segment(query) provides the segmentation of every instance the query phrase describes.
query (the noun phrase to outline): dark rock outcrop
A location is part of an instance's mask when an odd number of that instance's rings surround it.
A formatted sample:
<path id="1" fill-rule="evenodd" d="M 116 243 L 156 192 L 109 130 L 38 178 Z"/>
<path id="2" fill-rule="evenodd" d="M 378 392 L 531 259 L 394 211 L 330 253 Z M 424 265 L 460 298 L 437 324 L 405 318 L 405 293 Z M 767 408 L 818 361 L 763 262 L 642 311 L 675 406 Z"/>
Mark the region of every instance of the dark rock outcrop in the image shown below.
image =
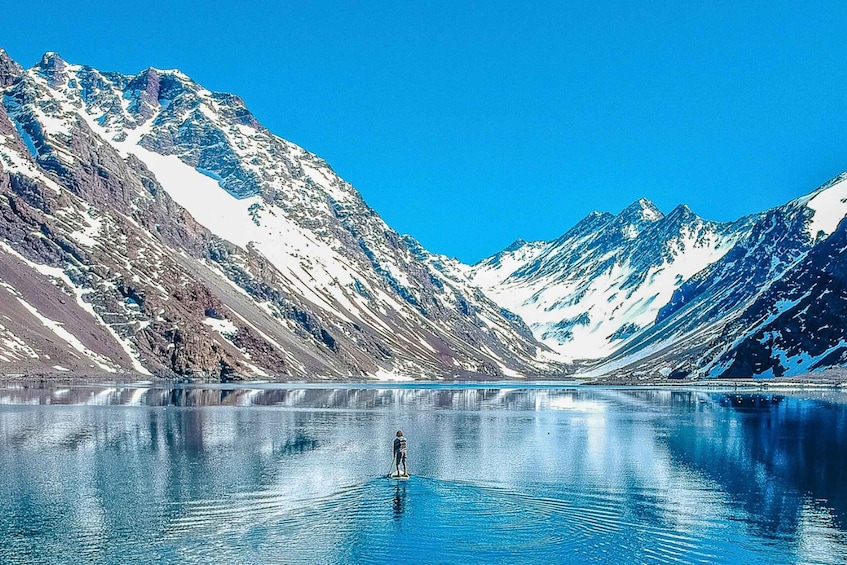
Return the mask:
<path id="1" fill-rule="evenodd" d="M 7 87 L 15 84 L 20 80 L 23 73 L 22 67 L 10 57 L 8 55 L 4 49 L 0 48 L 0 88 Z"/>

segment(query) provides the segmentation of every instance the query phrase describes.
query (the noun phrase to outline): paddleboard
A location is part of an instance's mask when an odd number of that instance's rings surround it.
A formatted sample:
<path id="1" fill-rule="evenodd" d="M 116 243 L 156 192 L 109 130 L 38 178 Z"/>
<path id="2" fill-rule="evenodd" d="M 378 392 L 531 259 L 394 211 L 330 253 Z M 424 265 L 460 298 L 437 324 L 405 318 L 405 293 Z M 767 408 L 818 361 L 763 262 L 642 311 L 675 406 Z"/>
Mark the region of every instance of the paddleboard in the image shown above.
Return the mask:
<path id="1" fill-rule="evenodd" d="M 408 480 L 411 476 L 407 474 L 402 474 L 392 473 L 388 475 L 389 480 L 390 479 L 399 480 Z"/>

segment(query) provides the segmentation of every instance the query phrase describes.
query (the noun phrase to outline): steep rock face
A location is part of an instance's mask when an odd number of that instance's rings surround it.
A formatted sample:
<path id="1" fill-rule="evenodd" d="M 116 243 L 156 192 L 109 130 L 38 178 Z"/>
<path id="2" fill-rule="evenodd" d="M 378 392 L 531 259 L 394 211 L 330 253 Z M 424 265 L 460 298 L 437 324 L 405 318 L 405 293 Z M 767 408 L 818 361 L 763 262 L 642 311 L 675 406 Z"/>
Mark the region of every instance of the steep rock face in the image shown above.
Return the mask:
<path id="1" fill-rule="evenodd" d="M 47 54 L 32 70 L 6 72 L 0 109 L 0 280 L 9 282 L 14 265 L 31 270 L 29 278 L 3 288 L 45 318 L 47 309 L 17 285 L 59 288 L 81 322 L 71 327 L 57 316 L 51 319 L 73 335 L 58 340 L 66 352 L 61 363 L 35 345 L 27 355 L 0 347 L 6 372 L 56 369 L 151 373 L 167 376 L 222 379 L 256 376 L 263 378 L 381 376 L 428 378 L 469 375 L 511 376 L 563 370 L 536 360 L 543 350 L 522 324 L 464 281 L 432 267 L 439 260 L 389 228 L 350 185 L 339 178 L 322 160 L 262 128 L 237 96 L 209 92 L 177 71 L 149 69 L 133 77 L 66 63 L 57 54 Z M 75 336 L 96 326 L 105 331 L 111 347 L 97 349 Z M 14 67 L 0 57 L 0 69 Z"/>
<path id="2" fill-rule="evenodd" d="M 775 376 L 792 375 L 847 364 L 847 218 L 831 236 L 816 246 L 799 262 L 758 297 L 756 301 L 724 330 L 724 337 L 732 337 L 735 343 L 711 369 L 712 376 Z"/>
<path id="3" fill-rule="evenodd" d="M 23 74 L 23 70 L 20 65 L 8 56 L 4 49 L 0 48 L 0 88 L 9 86 L 18 82 Z"/>

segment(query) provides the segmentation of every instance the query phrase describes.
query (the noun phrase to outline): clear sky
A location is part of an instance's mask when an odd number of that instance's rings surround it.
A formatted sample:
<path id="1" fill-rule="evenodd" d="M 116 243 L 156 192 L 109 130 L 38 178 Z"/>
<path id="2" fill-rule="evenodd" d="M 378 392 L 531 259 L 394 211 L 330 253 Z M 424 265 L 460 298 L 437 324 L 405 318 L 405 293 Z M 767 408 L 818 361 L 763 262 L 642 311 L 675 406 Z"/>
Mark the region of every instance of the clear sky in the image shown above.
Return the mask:
<path id="1" fill-rule="evenodd" d="M 211 90 L 238 93 L 265 127 L 326 159 L 393 228 L 418 238 L 428 249 L 471 263 L 498 251 L 516 239 L 554 239 L 594 209 L 616 213 L 640 197 L 648 198 L 666 213 L 682 202 L 707 219 L 726 221 L 781 204 L 806 193 L 847 168 L 847 2 L 823 2 L 651 0 L 647 2 L 479 1 L 286 1 L 58 2 L 9 2 L 1 9 L 0 46 L 27 68 L 46 51 L 58 51 L 67 61 L 134 75 L 146 67 L 178 68 Z"/>

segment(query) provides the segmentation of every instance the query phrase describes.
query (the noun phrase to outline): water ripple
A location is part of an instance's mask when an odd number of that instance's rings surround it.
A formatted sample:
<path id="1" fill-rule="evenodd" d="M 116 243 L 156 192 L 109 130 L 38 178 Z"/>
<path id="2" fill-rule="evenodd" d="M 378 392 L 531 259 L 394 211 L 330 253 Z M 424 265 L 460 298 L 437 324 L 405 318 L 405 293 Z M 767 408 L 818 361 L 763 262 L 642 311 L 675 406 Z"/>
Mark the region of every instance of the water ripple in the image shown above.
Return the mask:
<path id="1" fill-rule="evenodd" d="M 216 536 L 240 540 L 229 545 L 242 548 L 255 543 L 285 544 L 290 558 L 320 545 L 327 552 L 318 558 L 327 562 L 388 560 L 401 537 L 407 555 L 426 555 L 435 560 L 519 559 L 533 561 L 600 558 L 610 555 L 629 555 L 633 560 L 663 563 L 715 562 L 717 554 L 704 548 L 703 539 L 692 533 L 681 533 L 670 526 L 638 524 L 621 512 L 622 499 L 612 496 L 571 493 L 566 497 L 539 496 L 533 491 L 415 476 L 404 484 L 377 478 L 361 484 L 342 485 L 321 497 L 297 497 L 286 491 L 243 492 L 216 500 L 195 501 L 184 505 L 179 516 L 168 524 L 165 540 L 183 543 L 188 539 L 201 539 L 214 532 Z"/>
<path id="2" fill-rule="evenodd" d="M 197 391 L 163 407 L 46 406 L 47 401 L 72 403 L 99 397 L 56 390 L 39 407 L 1 406 L 0 427 L 0 562 L 194 563 L 384 563 L 400 561 L 431 563 L 713 563 L 847 563 L 844 434 L 821 434 L 819 430 L 847 430 L 847 408 L 788 399 L 754 412 L 719 403 L 720 395 L 666 392 L 587 391 L 575 393 L 545 391 L 460 393 L 401 391 L 274 391 L 264 399 L 283 407 L 237 408 L 233 393 Z M 403 483 L 372 475 L 398 426 L 408 431 L 413 447 L 412 468 L 418 475 Z M 116 395 L 132 404 L 168 403 L 155 394 L 130 391 Z M 199 398 L 214 405 L 201 408 L 183 407 Z"/>

